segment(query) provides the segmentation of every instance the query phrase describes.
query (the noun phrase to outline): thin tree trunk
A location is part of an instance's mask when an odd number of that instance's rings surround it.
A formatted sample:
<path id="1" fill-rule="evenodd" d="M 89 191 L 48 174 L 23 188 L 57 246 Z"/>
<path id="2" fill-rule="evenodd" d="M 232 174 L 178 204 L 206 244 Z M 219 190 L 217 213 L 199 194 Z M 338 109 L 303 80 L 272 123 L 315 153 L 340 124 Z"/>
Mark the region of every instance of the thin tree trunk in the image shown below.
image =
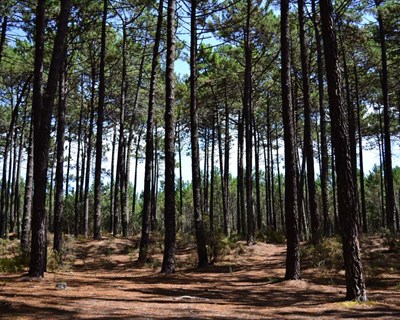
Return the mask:
<path id="1" fill-rule="evenodd" d="M 282 190 L 282 186 L 280 170 L 279 151 L 279 144 L 278 129 L 276 129 L 276 159 L 277 165 L 278 185 L 279 205 L 281 221 L 282 231 L 285 231 L 285 218 L 283 204 Z"/>
<path id="2" fill-rule="evenodd" d="M 178 230 L 181 229 L 182 231 L 183 219 L 183 191 L 182 162 L 182 157 L 181 136 L 181 131 L 178 127 L 177 133 L 178 147 L 178 152 L 179 180 L 179 203 L 178 226 Z M 178 115 L 178 120 L 180 116 L 181 115 Z M 194 210 L 196 210 L 195 207 Z"/>
<path id="3" fill-rule="evenodd" d="M 153 50 L 150 84 L 147 119 L 146 134 L 145 166 L 144 181 L 144 194 L 142 218 L 142 229 L 139 252 L 139 261 L 143 262 L 147 259 L 150 229 L 150 223 L 152 212 L 152 205 L 151 201 L 152 197 L 151 182 L 152 169 L 154 168 L 154 142 L 153 138 L 154 128 L 154 108 L 156 77 L 156 72 L 158 63 L 159 51 L 159 47 L 161 35 L 161 29 L 163 18 L 163 0 L 159 0 L 157 24 L 155 39 Z M 134 193 L 134 199 L 136 199 L 136 195 Z M 135 174 L 137 171 L 135 168 Z M 134 213 L 135 208 L 133 208 Z"/>
<path id="4" fill-rule="evenodd" d="M 71 154 L 71 145 L 72 143 L 71 130 L 69 130 L 69 134 L 67 139 L 68 141 L 68 148 L 67 165 L 67 169 L 65 181 L 65 199 L 67 199 L 69 195 L 69 178 L 70 172 Z"/>
<path id="5" fill-rule="evenodd" d="M 11 170 L 7 169 L 8 163 L 8 156 L 10 148 L 12 145 L 12 140 L 13 132 L 15 128 L 18 116 L 19 108 L 22 102 L 23 97 L 25 96 L 25 92 L 30 82 L 32 77 L 30 76 L 25 82 L 22 89 L 20 94 L 13 109 L 10 123 L 6 138 L 4 149 L 4 153 L 2 173 L 1 193 L 0 206 L 0 237 L 5 238 L 8 236 L 8 228 L 7 224 L 8 220 L 8 204 L 7 200 L 9 187 L 7 187 L 7 170 L 10 176 Z M 8 181 L 11 180 L 9 175 Z M 10 166 L 12 162 L 10 158 Z M 11 159 L 11 152 L 10 157 Z"/>
<path id="6" fill-rule="evenodd" d="M 386 196 L 385 200 L 386 206 L 386 213 L 387 225 L 393 234 L 397 232 L 396 212 L 396 208 L 394 192 L 393 174 L 392 167 L 391 135 L 390 130 L 390 108 L 389 104 L 388 81 L 387 56 L 386 41 L 386 32 L 384 27 L 384 23 L 380 6 L 383 0 L 375 0 L 375 3 L 378 10 L 378 18 L 377 16 L 379 31 L 379 37 L 381 49 L 381 70 L 382 74 L 381 76 L 382 98 L 383 106 L 384 128 L 384 172 L 386 192 Z"/>
<path id="7" fill-rule="evenodd" d="M 24 111 L 23 120 L 21 128 L 19 143 L 18 158 L 17 164 L 16 181 L 17 181 L 15 193 L 15 212 L 17 227 L 17 233 L 19 238 L 21 238 L 21 208 L 20 201 L 21 203 L 20 182 L 20 178 L 21 166 L 23 155 L 23 147 L 25 143 L 25 135 L 24 133 L 26 128 L 27 116 L 27 103 L 25 103 Z"/>
<path id="8" fill-rule="evenodd" d="M 209 206 L 210 210 L 210 231 L 213 232 L 215 228 L 214 227 L 214 182 L 215 170 L 214 172 L 215 162 L 215 115 L 213 115 L 212 126 L 212 131 L 211 136 L 212 134 L 211 140 L 212 138 L 211 147 L 211 162 L 210 183 L 210 202 Z"/>
<path id="9" fill-rule="evenodd" d="M 219 157 L 218 155 L 219 162 L 221 186 L 222 202 L 223 224 L 224 235 L 227 236 L 229 235 L 228 231 L 227 216 L 227 211 L 228 211 L 226 202 L 225 191 L 224 169 L 223 162 L 223 153 L 222 142 L 221 123 L 222 121 L 220 120 L 219 113 L 218 109 L 216 109 L 217 125 L 217 135 L 218 145 Z"/>
<path id="10" fill-rule="evenodd" d="M 103 0 L 103 7 L 102 21 L 101 40 L 100 62 L 99 83 L 97 117 L 96 153 L 95 166 L 94 191 L 94 218 L 93 235 L 94 239 L 101 239 L 101 188 L 102 187 L 101 180 L 102 158 L 103 123 L 104 123 L 105 88 L 105 66 L 106 44 L 106 26 L 108 6 L 108 0 Z"/>
<path id="11" fill-rule="evenodd" d="M 138 170 L 139 156 L 141 139 L 143 130 L 143 125 L 139 131 L 137 139 L 135 154 L 135 170 L 133 188 L 133 199 L 132 203 L 133 209 L 135 210 L 137 197 L 137 186 Z M 135 212 L 134 210 L 133 212 L 133 213 Z"/>
<path id="12" fill-rule="evenodd" d="M 91 74 L 91 88 L 90 111 L 90 116 L 88 134 L 87 142 L 86 159 L 85 184 L 84 188 L 83 205 L 83 234 L 88 238 L 88 231 L 89 209 L 89 191 L 90 177 L 92 154 L 92 149 L 93 145 L 92 141 L 93 133 L 94 122 L 95 112 L 95 98 L 96 90 L 95 92 L 96 74 L 96 70 L 94 65 L 92 65 Z"/>
<path id="13" fill-rule="evenodd" d="M 314 28 L 316 45 L 317 63 L 318 95 L 320 119 L 321 167 L 320 171 L 321 187 L 322 210 L 324 234 L 325 236 L 329 235 L 331 227 L 331 222 L 329 216 L 329 194 L 328 187 L 329 165 L 329 161 L 327 137 L 327 121 L 326 112 L 324 104 L 324 90 L 323 69 L 322 50 L 321 39 L 318 22 L 317 21 L 316 5 L 315 0 L 312 0 L 312 11 Z"/>
<path id="14" fill-rule="evenodd" d="M 260 164 L 259 166 L 260 158 L 260 145 L 258 137 L 257 139 L 258 134 L 258 130 L 256 129 L 256 125 L 255 120 L 253 117 L 253 122 L 254 128 L 253 132 L 254 136 L 255 156 L 255 173 L 256 195 L 256 206 L 257 230 L 260 231 L 262 227 L 262 222 L 261 201 L 260 180 Z"/>
<path id="15" fill-rule="evenodd" d="M 207 254 L 205 234 L 203 216 L 201 210 L 201 186 L 200 163 L 199 141 L 198 134 L 198 128 L 199 124 L 197 108 L 197 28 L 197 22 L 196 18 L 197 4 L 197 0 L 191 0 L 191 34 L 190 57 L 190 111 L 191 133 L 192 174 L 193 198 L 194 219 L 198 260 L 198 267 L 204 267 L 208 265 L 208 261 Z"/>
<path id="16" fill-rule="evenodd" d="M 245 211 L 244 180 L 243 154 L 244 152 L 244 131 L 243 116 L 239 111 L 238 128 L 238 172 L 237 195 L 237 209 L 238 211 L 237 215 L 238 227 L 238 232 L 244 237 L 246 234 Z"/>
<path id="17" fill-rule="evenodd" d="M 118 156 L 117 163 L 117 171 L 115 168 L 115 152 L 117 136 L 117 130 L 116 125 L 114 125 L 113 132 L 112 144 L 111 159 L 111 166 L 110 189 L 110 234 L 111 232 L 115 238 L 118 232 L 118 209 L 119 205 L 118 200 L 118 196 L 119 184 L 118 186 L 119 178 L 119 169 L 120 163 L 118 163 L 120 159 Z M 115 171 L 117 172 L 115 175 Z"/>
<path id="18" fill-rule="evenodd" d="M 203 210 L 204 214 L 209 215 L 208 197 L 209 181 L 209 143 L 210 137 L 208 128 L 206 128 L 204 134 L 204 169 L 203 190 Z"/>
<path id="19" fill-rule="evenodd" d="M 224 88 L 225 108 L 225 137 L 224 148 L 225 146 L 224 153 L 224 185 L 225 193 L 224 193 L 226 212 L 226 217 L 227 233 L 230 234 L 232 226 L 231 219 L 230 209 L 230 205 L 229 174 L 230 150 L 230 141 L 229 118 L 229 112 L 226 83 Z"/>
<path id="20" fill-rule="evenodd" d="M 254 209 L 253 205 L 254 201 L 253 197 L 252 164 L 252 142 L 253 138 L 252 133 L 252 104 L 251 100 L 252 92 L 252 53 L 250 39 L 250 26 L 251 6 L 252 8 L 251 0 L 247 0 L 245 36 L 245 72 L 243 106 L 243 115 L 245 127 L 246 157 L 246 201 L 247 223 L 247 244 L 252 245 L 254 241 Z"/>
<path id="21" fill-rule="evenodd" d="M 6 34 L 8 23 L 8 16 L 6 15 L 2 17 L 4 18 L 3 19 L 1 27 L 0 45 L 0 67 L 1 65 L 1 61 L 2 59 L 4 46 L 6 38 Z"/>
<path id="22" fill-rule="evenodd" d="M 77 237 L 79 233 L 80 221 L 80 212 L 79 191 L 79 183 L 81 155 L 81 143 L 83 115 L 83 101 L 80 109 L 80 113 L 78 129 L 78 142 L 77 147 L 76 166 L 75 189 L 74 215 L 74 233 L 75 237 Z"/>
<path id="23" fill-rule="evenodd" d="M 286 271 L 285 280 L 296 280 L 301 278 L 300 273 L 300 249 L 298 219 L 298 215 L 297 196 L 298 192 L 297 187 L 297 174 L 296 155 L 295 148 L 296 148 L 292 99 L 290 69 L 290 46 L 289 37 L 290 33 L 289 18 L 289 0 L 281 0 L 281 49 L 282 69 L 281 73 L 283 110 L 282 110 L 284 129 L 285 153 L 285 205 L 287 244 Z"/>
<path id="24" fill-rule="evenodd" d="M 350 85 L 348 68 L 347 63 L 347 59 L 345 49 L 343 44 L 343 40 L 339 36 L 341 48 L 343 63 L 343 74 L 345 82 L 346 99 L 348 120 L 349 122 L 348 129 L 350 141 L 350 153 L 352 168 L 353 178 L 355 182 L 355 189 L 357 201 L 359 203 L 358 199 L 357 168 L 357 155 L 356 136 L 355 113 L 353 101 L 351 95 L 351 89 Z M 358 205 L 358 211 L 357 218 L 359 227 L 362 225 L 361 211 Z M 340 33 L 340 25 L 339 27 L 339 35 Z"/>
<path id="25" fill-rule="evenodd" d="M 62 70 L 60 74 L 59 96 L 58 107 L 57 139 L 56 171 L 56 187 L 54 209 L 54 220 L 53 224 L 54 232 L 54 237 L 53 248 L 59 255 L 62 251 L 62 238 L 64 201 L 63 194 L 64 165 L 64 154 L 66 110 L 66 95 L 67 91 L 66 84 L 67 79 L 66 64 L 65 58 L 62 66 Z"/>
<path id="26" fill-rule="evenodd" d="M 358 75 L 356 61 L 353 57 L 354 61 L 354 65 L 355 87 L 356 100 L 357 116 L 358 141 L 359 150 L 360 176 L 360 183 L 361 201 L 361 205 L 362 227 L 363 233 L 367 233 L 368 231 L 367 218 L 367 214 L 365 194 L 364 170 L 363 155 L 362 139 L 361 124 L 361 113 L 359 92 Z"/>
<path id="27" fill-rule="evenodd" d="M 24 205 L 22 221 L 21 232 L 21 247 L 24 253 L 28 253 L 29 249 L 31 233 L 31 216 L 32 206 L 33 184 L 33 122 L 31 121 L 29 133 L 29 137 L 27 155 L 28 153 L 25 186 L 25 190 Z"/>
<path id="28" fill-rule="evenodd" d="M 270 178 L 271 192 L 271 205 L 272 225 L 274 230 L 277 230 L 277 220 L 275 206 L 275 188 L 274 167 L 274 159 L 273 155 L 272 136 L 272 131 L 270 131 L 267 138 L 267 142 L 269 146 L 269 147 L 266 149 L 270 151 L 269 157 L 268 155 L 270 166 L 270 174 L 271 180 Z"/>
<path id="29" fill-rule="evenodd" d="M 305 32 L 304 1 L 305 0 L 298 0 L 299 29 L 300 35 L 301 62 L 302 68 L 303 101 L 304 105 L 304 142 L 305 154 L 307 165 L 307 176 L 308 198 L 311 220 L 311 230 L 312 236 L 311 241 L 315 244 L 319 243 L 321 239 L 320 221 L 316 193 L 314 165 L 314 158 L 312 134 L 311 104 L 310 97 L 309 68 L 307 57 L 307 44 Z"/>

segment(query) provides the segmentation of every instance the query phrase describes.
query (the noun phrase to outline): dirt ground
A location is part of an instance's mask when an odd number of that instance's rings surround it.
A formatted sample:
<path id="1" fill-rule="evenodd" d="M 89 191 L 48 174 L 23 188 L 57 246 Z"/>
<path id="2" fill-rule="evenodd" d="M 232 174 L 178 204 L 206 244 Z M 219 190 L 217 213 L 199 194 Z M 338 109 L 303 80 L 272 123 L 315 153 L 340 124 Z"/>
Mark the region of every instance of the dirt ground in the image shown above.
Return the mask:
<path id="1" fill-rule="evenodd" d="M 378 238 L 367 243 L 363 255 L 365 263 L 374 266 L 366 268 L 368 303 L 343 302 L 345 291 L 343 271 L 327 271 L 322 267 L 303 262 L 302 281 L 283 281 L 285 261 L 285 245 L 258 243 L 250 247 L 241 242 L 218 262 L 204 270 L 194 269 L 195 249 L 193 245 L 178 247 L 177 273 L 167 276 L 159 273 L 161 257 L 159 248 L 154 248 L 153 258 L 144 266 L 136 265 L 138 240 L 113 238 L 109 237 L 99 241 L 78 241 L 69 244 L 66 262 L 62 268 L 46 274 L 43 279 L 33 280 L 22 274 L 0 274 L 0 319 L 175 319 L 340 319 L 400 319 L 400 278 L 397 255 L 389 254 Z"/>

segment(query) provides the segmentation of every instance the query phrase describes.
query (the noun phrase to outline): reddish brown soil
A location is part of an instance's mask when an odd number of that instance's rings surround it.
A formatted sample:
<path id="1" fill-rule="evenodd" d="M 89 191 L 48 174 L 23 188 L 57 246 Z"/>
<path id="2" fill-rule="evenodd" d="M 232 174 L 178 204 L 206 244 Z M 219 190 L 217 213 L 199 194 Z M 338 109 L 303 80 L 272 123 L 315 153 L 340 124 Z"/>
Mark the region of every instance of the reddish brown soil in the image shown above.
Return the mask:
<path id="1" fill-rule="evenodd" d="M 70 244 L 69 261 L 61 270 L 46 273 L 44 279 L 32 280 L 21 274 L 0 274 L 0 319 L 303 319 L 308 318 L 331 319 L 393 319 L 400 318 L 400 278 L 396 264 L 398 257 L 388 253 L 377 238 L 366 244 L 367 248 L 364 252 L 365 261 L 382 262 L 366 269 L 369 303 L 350 303 L 341 301 L 345 295 L 343 272 L 329 271 L 303 264 L 303 281 L 282 281 L 284 274 L 285 246 L 261 243 L 248 247 L 241 243 L 219 262 L 202 271 L 193 268 L 195 257 L 194 247 L 185 246 L 178 249 L 178 269 L 176 274 L 166 276 L 159 273 L 161 256 L 156 248 L 154 259 L 144 266 L 136 266 L 137 250 L 137 240 L 106 238 L 100 241 L 84 241 Z M 66 289 L 60 288 L 65 283 Z"/>

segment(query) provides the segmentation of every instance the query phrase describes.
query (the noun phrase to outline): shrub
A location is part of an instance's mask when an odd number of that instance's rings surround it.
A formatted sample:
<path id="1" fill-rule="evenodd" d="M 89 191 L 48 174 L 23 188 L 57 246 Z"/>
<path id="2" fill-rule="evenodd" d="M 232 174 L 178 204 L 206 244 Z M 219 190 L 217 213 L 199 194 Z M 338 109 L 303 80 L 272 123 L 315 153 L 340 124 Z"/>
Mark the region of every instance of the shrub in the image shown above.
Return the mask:
<path id="1" fill-rule="evenodd" d="M 331 269 L 339 269 L 343 267 L 342 244 L 338 237 L 330 237 L 328 238 L 324 238 L 320 244 L 314 245 L 310 244 L 302 247 L 302 255 L 305 260 L 310 259 L 314 267 L 325 267 Z"/>

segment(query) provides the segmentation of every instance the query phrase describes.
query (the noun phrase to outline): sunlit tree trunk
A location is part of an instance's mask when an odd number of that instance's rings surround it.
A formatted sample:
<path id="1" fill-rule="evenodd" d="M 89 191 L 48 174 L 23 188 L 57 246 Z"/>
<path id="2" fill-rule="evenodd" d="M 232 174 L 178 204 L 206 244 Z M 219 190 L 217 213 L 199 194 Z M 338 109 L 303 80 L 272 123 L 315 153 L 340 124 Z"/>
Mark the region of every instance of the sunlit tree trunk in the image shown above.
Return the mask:
<path id="1" fill-rule="evenodd" d="M 251 0 L 247 0 L 246 16 L 245 37 L 244 41 L 245 45 L 245 66 L 244 85 L 243 108 L 243 118 L 245 127 L 246 157 L 246 172 L 245 176 L 246 184 L 246 202 L 247 224 L 247 244 L 251 245 L 254 241 L 254 207 L 253 190 L 252 167 L 252 143 L 253 139 L 252 130 L 252 103 L 251 99 L 252 93 L 252 53 L 250 35 L 250 20 L 252 4 L 251 5 Z"/>
<path id="2" fill-rule="evenodd" d="M 64 200 L 63 196 L 64 194 L 63 190 L 64 170 L 64 154 L 66 111 L 66 98 L 67 90 L 66 86 L 67 78 L 66 63 L 65 58 L 62 66 L 62 70 L 60 74 L 59 91 L 58 111 L 57 128 L 57 144 L 56 167 L 56 185 L 54 209 L 54 220 L 53 224 L 54 234 L 53 249 L 60 254 L 62 251 L 62 236 L 63 222 Z"/>
<path id="3" fill-rule="evenodd" d="M 168 274 L 175 272 L 176 262 L 175 253 L 176 255 L 176 229 L 175 216 L 176 212 L 175 203 L 175 173 L 174 175 L 175 165 L 174 146 L 175 136 L 174 132 L 175 126 L 174 112 L 175 102 L 175 79 L 174 72 L 175 50 L 175 10 L 176 4 L 175 0 L 168 0 L 167 21 L 167 43 L 166 66 L 166 91 L 165 114 L 165 203 L 164 222 L 165 230 L 164 253 L 161 272 Z"/>
<path id="4" fill-rule="evenodd" d="M 34 130 L 34 189 L 32 217 L 32 231 L 31 254 L 29 270 L 29 276 L 36 277 L 43 277 L 46 270 L 47 254 L 46 207 L 45 209 L 46 199 L 47 167 L 49 148 L 51 124 L 51 120 L 60 69 L 63 60 L 65 48 L 71 2 L 70 0 L 62 0 L 60 12 L 58 20 L 58 26 L 51 60 L 46 90 L 42 98 L 41 91 L 42 77 L 43 47 L 44 43 L 43 38 L 45 23 L 45 4 L 43 0 L 38 0 L 36 15 L 35 56 L 35 68 L 34 89 L 33 108 Z"/>
<path id="5" fill-rule="evenodd" d="M 101 180 L 102 158 L 103 130 L 105 95 L 105 66 L 106 44 L 106 26 L 108 7 L 108 0 L 104 0 L 103 3 L 102 24 L 101 37 L 100 65 L 99 78 L 98 102 L 97 115 L 96 150 L 95 168 L 94 189 L 94 216 L 93 235 L 94 239 L 101 239 L 101 199 L 102 187 Z"/>
<path id="6" fill-rule="evenodd" d="M 337 178 L 338 202 L 338 213 L 342 240 L 346 282 L 346 299 L 363 301 L 367 300 L 365 286 L 363 271 L 358 240 L 358 229 L 357 222 L 358 206 L 355 183 L 352 168 L 350 150 L 350 139 L 347 127 L 348 121 L 346 111 L 343 104 L 341 92 L 341 77 L 338 59 L 338 51 L 333 19 L 333 8 L 330 0 L 320 0 L 320 6 L 326 67 L 330 110 L 332 126 L 332 140 L 335 154 Z"/>
<path id="7" fill-rule="evenodd" d="M 152 170 L 154 170 L 154 142 L 153 138 L 154 130 L 154 103 L 155 95 L 156 73 L 158 63 L 160 39 L 161 35 L 161 29 L 163 17 L 163 0 L 159 0 L 157 25 L 154 45 L 153 48 L 153 52 L 151 72 L 149 96 L 147 116 L 146 137 L 145 163 L 144 184 L 144 193 L 142 217 L 142 226 L 139 253 L 139 261 L 144 262 L 147 258 L 150 230 L 150 218 L 152 214 L 152 206 L 151 202 L 152 196 Z M 137 197 L 134 193 L 134 199 Z"/>
<path id="8" fill-rule="evenodd" d="M 205 234 L 203 216 L 201 210 L 201 186 L 200 163 L 200 158 L 198 132 L 198 125 L 197 94 L 197 21 L 196 17 L 197 9 L 197 0 L 191 0 L 191 34 L 190 57 L 190 115 L 191 137 L 192 170 L 193 201 L 194 221 L 197 247 L 198 263 L 198 267 L 204 267 L 208 265 Z"/>
<path id="9" fill-rule="evenodd" d="M 289 21 L 289 0 L 281 0 L 281 50 L 282 68 L 281 73 L 282 95 L 282 112 L 284 128 L 285 156 L 285 209 L 286 223 L 287 245 L 286 270 L 285 279 L 292 280 L 300 279 L 300 249 L 298 219 L 297 190 L 297 181 L 296 149 L 294 122 L 292 100 L 291 79 L 290 74 L 290 45 L 289 36 L 290 32 Z"/>
<path id="10" fill-rule="evenodd" d="M 320 35 L 319 24 L 317 20 L 316 5 L 315 0 L 312 0 L 312 12 L 316 46 L 317 64 L 318 99 L 320 120 L 320 138 L 321 166 L 320 170 L 321 188 L 322 210 L 324 236 L 330 235 L 331 223 L 329 216 L 329 194 L 328 187 L 329 165 L 329 161 L 327 137 L 327 120 L 324 102 L 324 91 L 323 68 L 321 36 Z"/>
<path id="11" fill-rule="evenodd" d="M 383 0 L 375 0 L 375 3 L 378 10 L 378 18 L 377 16 L 379 31 L 379 38 L 381 49 L 381 77 L 382 97 L 383 107 L 384 129 L 384 173 L 386 192 L 385 202 L 386 206 L 386 212 L 387 226 L 393 233 L 397 232 L 396 211 L 393 176 L 392 167 L 391 135 L 390 130 L 390 108 L 389 103 L 388 80 L 387 58 L 386 35 L 382 13 L 381 9 L 379 7 Z"/>
<path id="12" fill-rule="evenodd" d="M 315 244 L 321 241 L 320 219 L 318 209 L 315 180 L 313 143 L 312 136 L 311 102 L 310 97 L 309 68 L 307 52 L 307 44 L 305 32 L 304 0 L 298 0 L 299 29 L 300 35 L 300 40 L 301 60 L 303 93 L 304 113 L 304 146 L 307 165 L 308 202 L 311 219 L 311 232 L 312 236 L 311 241 Z"/>

